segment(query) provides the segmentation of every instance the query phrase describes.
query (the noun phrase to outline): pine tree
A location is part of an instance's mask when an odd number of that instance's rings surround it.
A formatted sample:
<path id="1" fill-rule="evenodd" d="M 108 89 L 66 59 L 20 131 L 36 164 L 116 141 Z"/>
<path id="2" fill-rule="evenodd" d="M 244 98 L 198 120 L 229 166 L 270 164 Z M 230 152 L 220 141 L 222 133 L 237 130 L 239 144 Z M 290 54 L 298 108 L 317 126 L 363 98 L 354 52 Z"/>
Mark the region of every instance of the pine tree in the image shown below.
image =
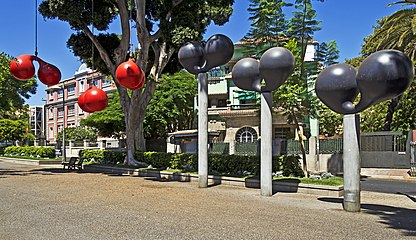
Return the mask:
<path id="1" fill-rule="evenodd" d="M 250 4 L 248 10 L 251 16 L 249 19 L 251 22 L 251 27 L 248 32 L 242 40 L 248 43 L 247 47 L 245 49 L 245 53 L 249 56 L 254 56 L 259 57 L 268 47 L 279 46 L 287 33 L 287 22 L 282 8 L 289 5 L 282 0 L 250 0 Z"/>

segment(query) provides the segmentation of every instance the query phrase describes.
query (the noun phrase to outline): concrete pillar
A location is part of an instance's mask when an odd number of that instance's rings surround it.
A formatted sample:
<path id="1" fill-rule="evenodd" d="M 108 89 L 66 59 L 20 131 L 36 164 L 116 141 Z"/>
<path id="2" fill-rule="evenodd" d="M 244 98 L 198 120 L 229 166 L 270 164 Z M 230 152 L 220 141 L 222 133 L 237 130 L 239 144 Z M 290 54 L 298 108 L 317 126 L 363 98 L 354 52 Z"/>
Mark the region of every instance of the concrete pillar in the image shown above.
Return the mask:
<path id="1" fill-rule="evenodd" d="M 309 139 L 309 152 L 308 157 L 312 158 L 314 163 L 314 167 L 312 170 L 312 166 L 309 166 L 310 169 L 309 170 L 314 172 L 318 172 L 320 171 L 319 166 L 319 160 L 318 155 L 317 142 L 320 140 L 315 136 L 311 136 Z"/>
<path id="2" fill-rule="evenodd" d="M 261 196 L 272 196 L 272 134 L 272 117 L 271 108 L 272 96 L 271 92 L 265 92 L 261 94 L 261 164 L 260 168 L 261 172 L 260 174 L 261 188 Z"/>
<path id="3" fill-rule="evenodd" d="M 83 146 L 84 144 L 84 149 L 87 149 L 88 147 L 88 140 L 85 140 L 84 138 L 83 143 L 84 143 Z"/>
<path id="4" fill-rule="evenodd" d="M 229 154 L 231 155 L 235 154 L 235 146 L 236 142 L 233 140 L 234 141 L 230 141 L 229 144 Z"/>
<path id="5" fill-rule="evenodd" d="M 199 73 L 198 76 L 198 165 L 199 187 L 204 188 L 208 187 L 208 73 Z"/>
<path id="6" fill-rule="evenodd" d="M 359 115 L 357 114 L 350 114 L 348 115 L 344 115 L 343 122 L 343 160 L 344 182 L 344 196 L 343 207 L 345 211 L 352 212 L 360 212 L 360 169 L 361 161 L 360 157 L 359 140 L 360 136 Z"/>

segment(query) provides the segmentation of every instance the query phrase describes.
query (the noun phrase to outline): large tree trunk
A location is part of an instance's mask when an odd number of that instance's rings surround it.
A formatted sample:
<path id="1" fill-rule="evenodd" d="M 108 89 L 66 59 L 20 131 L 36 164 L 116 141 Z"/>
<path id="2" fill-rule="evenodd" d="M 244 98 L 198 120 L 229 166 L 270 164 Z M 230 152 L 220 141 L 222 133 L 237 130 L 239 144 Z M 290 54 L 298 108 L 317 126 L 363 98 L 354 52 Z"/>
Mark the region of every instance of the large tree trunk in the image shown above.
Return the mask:
<path id="1" fill-rule="evenodd" d="M 304 145 L 303 138 L 303 134 L 302 136 L 301 131 L 299 123 L 295 114 L 295 112 L 293 108 L 291 111 L 292 116 L 294 120 L 297 131 L 298 137 L 299 139 L 302 156 L 302 167 L 305 177 L 308 177 L 309 175 L 307 169 L 306 152 Z"/>
<path id="2" fill-rule="evenodd" d="M 387 115 L 386 113 L 383 129 L 383 131 L 391 131 L 391 125 L 393 120 L 393 116 L 395 112 L 399 102 L 401 98 L 401 95 L 391 100 L 388 106 Z"/>

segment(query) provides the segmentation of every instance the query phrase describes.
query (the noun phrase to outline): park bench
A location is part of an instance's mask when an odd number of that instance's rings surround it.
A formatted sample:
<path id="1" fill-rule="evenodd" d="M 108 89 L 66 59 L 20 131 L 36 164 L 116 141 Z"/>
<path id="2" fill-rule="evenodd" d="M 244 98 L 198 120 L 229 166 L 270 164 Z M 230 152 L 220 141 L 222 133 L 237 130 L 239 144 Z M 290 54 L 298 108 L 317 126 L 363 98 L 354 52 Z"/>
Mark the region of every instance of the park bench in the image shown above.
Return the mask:
<path id="1" fill-rule="evenodd" d="M 82 158 L 72 157 L 71 157 L 69 161 L 70 162 L 64 162 L 62 163 L 63 167 L 64 170 L 67 165 L 68 169 L 75 169 L 77 168 L 82 170 L 83 168 L 82 163 L 83 165 L 83 160 Z"/>

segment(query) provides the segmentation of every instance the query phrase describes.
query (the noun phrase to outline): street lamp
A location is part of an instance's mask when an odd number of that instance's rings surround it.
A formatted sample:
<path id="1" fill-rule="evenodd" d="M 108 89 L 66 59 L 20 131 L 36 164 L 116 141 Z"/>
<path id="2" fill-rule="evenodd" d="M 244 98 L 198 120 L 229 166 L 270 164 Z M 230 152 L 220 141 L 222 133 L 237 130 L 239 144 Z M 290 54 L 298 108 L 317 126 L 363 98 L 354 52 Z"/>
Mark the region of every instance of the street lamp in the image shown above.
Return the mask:
<path id="1" fill-rule="evenodd" d="M 61 86 L 56 85 L 49 88 L 49 89 L 54 90 L 62 90 L 62 98 L 63 116 L 63 120 L 62 137 L 62 162 L 65 162 L 66 158 L 66 154 L 65 139 L 65 127 L 66 123 L 65 110 L 65 93 L 64 88 L 65 90 L 64 84 L 63 82 Z"/>

